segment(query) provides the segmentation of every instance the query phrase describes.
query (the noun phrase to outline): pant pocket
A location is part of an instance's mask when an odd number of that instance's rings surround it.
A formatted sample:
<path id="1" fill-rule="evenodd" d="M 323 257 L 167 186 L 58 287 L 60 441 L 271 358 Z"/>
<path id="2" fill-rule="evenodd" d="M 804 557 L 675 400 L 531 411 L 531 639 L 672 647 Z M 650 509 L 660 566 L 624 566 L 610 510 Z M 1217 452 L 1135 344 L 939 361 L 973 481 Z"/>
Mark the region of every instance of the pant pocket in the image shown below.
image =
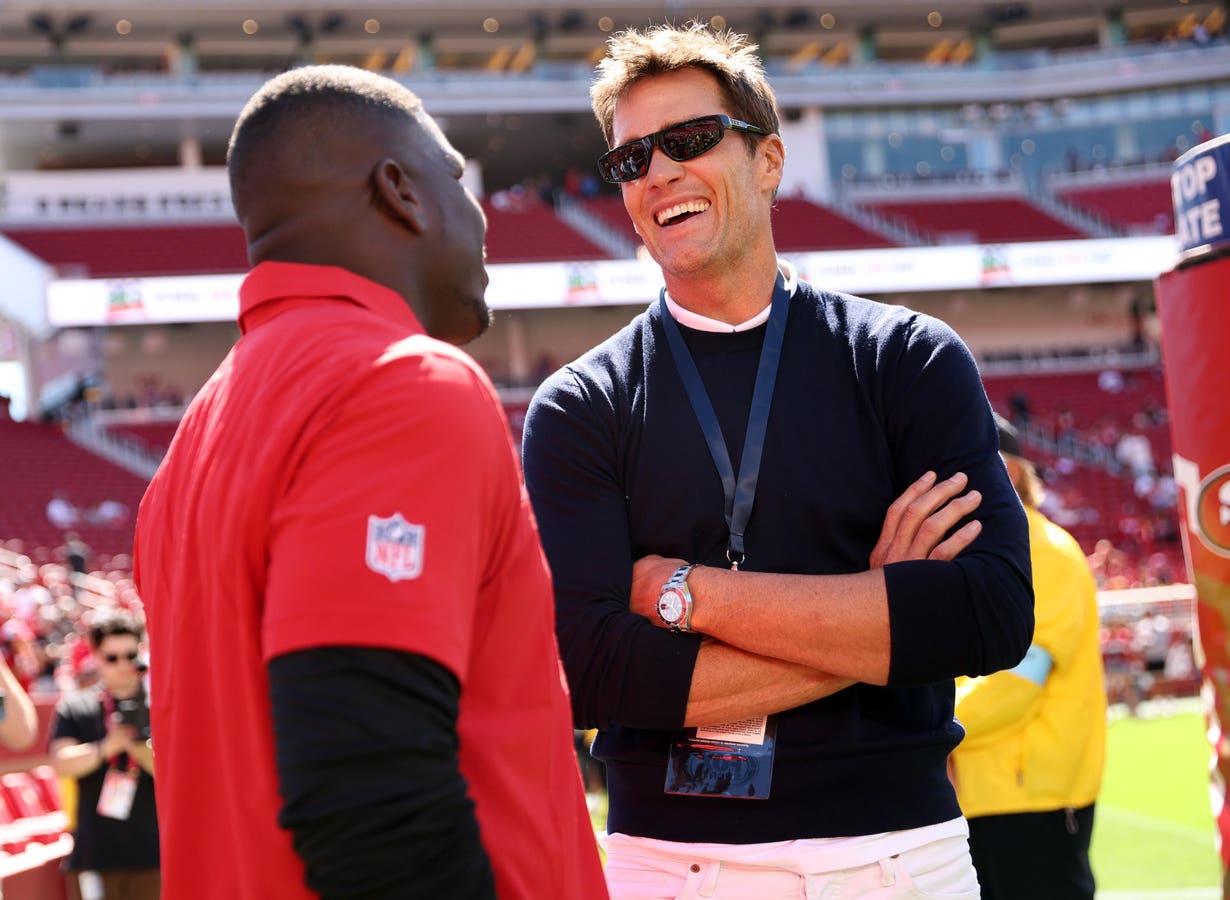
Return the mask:
<path id="1" fill-rule="evenodd" d="M 900 884 L 909 890 L 909 896 L 930 900 L 979 900 L 981 894 L 966 838 L 957 836 L 939 840 L 905 852 L 894 858 L 896 875 Z"/>

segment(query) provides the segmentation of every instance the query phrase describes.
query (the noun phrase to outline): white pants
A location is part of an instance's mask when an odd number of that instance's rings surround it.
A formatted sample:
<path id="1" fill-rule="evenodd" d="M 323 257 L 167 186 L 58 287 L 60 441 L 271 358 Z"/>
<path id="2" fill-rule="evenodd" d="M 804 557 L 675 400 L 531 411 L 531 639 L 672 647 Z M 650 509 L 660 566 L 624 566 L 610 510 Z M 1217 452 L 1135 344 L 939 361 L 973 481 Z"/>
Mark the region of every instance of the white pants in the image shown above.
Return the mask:
<path id="1" fill-rule="evenodd" d="M 693 858 L 643 849 L 611 848 L 605 870 L 611 900 L 794 900 L 944 900 L 979 900 L 980 892 L 966 837 L 947 837 L 867 865 L 818 873 L 799 872 L 781 868 L 741 865 L 711 858 Z"/>

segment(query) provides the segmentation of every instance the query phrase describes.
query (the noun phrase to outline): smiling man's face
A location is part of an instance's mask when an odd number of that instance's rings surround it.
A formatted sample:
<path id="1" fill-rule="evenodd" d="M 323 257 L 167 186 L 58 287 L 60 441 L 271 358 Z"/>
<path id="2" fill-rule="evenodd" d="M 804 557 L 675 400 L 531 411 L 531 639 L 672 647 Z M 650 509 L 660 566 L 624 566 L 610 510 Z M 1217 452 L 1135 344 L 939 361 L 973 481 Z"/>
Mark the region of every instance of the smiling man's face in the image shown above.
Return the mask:
<path id="1" fill-rule="evenodd" d="M 645 176 L 622 185 L 624 204 L 647 249 L 669 279 L 714 276 L 737 267 L 739 261 L 772 244 L 770 217 L 772 191 L 780 181 L 780 139 L 775 135 L 758 138 L 751 152 L 743 136 L 729 131 L 715 147 L 689 161 L 677 162 L 655 147 Z M 640 79 L 631 86 L 618 102 L 612 126 L 615 147 L 690 119 L 730 112 L 715 77 L 703 70 L 692 68 Z"/>

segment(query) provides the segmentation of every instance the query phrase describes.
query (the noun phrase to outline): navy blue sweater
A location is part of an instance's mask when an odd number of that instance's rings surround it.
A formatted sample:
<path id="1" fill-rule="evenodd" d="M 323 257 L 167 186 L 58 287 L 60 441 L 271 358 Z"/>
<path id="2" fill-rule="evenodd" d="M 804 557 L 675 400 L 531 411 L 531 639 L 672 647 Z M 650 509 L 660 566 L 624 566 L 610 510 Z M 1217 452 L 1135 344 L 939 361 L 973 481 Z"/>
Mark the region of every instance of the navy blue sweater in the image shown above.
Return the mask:
<path id="1" fill-rule="evenodd" d="M 889 504 L 929 468 L 943 478 L 962 470 L 984 498 L 975 516 L 984 524 L 980 536 L 956 561 L 909 561 L 886 566 L 891 638 L 889 686 L 860 685 L 779 715 L 771 799 L 754 801 L 668 795 L 663 792 L 669 737 L 682 723 L 700 636 L 671 634 L 628 610 L 633 560 L 652 552 L 714 566 L 724 565 L 727 536 L 721 483 L 671 357 L 656 304 L 611 338 L 543 383 L 531 404 L 524 430 L 524 471 L 556 587 L 558 635 L 578 726 L 600 728 L 593 752 L 608 763 L 611 831 L 671 840 L 740 843 L 866 834 L 932 824 L 960 815 L 944 761 L 964 733 L 953 717 L 953 676 L 988 673 L 1016 665 L 1031 642 L 1033 618 L 1026 520 L 997 452 L 997 434 L 974 360 L 945 323 L 909 310 L 815 289 L 801 281 L 791 303 L 752 517 L 746 531 L 746 570 L 809 574 L 865 572 Z M 764 327 L 740 333 L 710 333 L 681 328 L 719 418 L 735 472 L 738 468 Z"/>

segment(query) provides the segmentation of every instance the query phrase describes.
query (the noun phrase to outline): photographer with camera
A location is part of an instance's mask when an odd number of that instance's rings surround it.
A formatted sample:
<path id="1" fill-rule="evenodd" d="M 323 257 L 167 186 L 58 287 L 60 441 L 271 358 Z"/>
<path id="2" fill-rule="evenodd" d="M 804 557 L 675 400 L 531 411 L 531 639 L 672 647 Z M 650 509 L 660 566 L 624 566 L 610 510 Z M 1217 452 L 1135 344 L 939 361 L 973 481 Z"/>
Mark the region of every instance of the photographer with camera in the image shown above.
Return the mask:
<path id="1" fill-rule="evenodd" d="M 116 611 L 99 612 L 91 624 L 89 638 L 101 677 L 99 686 L 67 696 L 58 703 L 51 733 L 50 752 L 57 774 L 77 779 L 77 801 L 74 849 L 67 862 L 67 872 L 98 871 L 106 900 L 157 900 L 161 891 L 160 862 L 147 696 L 144 686 L 143 624 L 127 612 Z"/>

